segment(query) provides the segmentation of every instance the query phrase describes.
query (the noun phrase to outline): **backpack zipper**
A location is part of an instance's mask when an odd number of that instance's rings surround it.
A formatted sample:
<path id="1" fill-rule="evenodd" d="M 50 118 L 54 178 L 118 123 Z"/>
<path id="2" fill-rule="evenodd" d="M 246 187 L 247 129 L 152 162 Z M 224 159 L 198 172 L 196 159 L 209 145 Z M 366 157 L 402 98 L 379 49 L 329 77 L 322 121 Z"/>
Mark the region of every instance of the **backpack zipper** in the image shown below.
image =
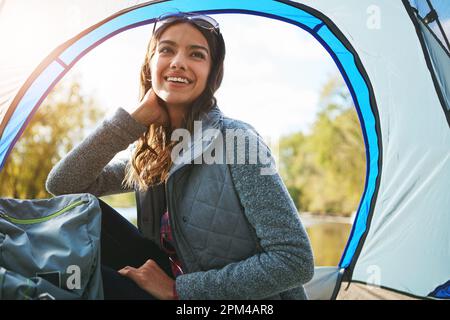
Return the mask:
<path id="1" fill-rule="evenodd" d="M 84 200 L 79 200 L 65 207 L 58 211 L 47 216 L 41 218 L 29 219 L 19 219 L 11 217 L 4 213 L 0 212 L 0 217 L 5 219 L 13 223 L 17 224 L 21 224 L 25 225 L 38 223 L 45 222 L 65 213 L 66 212 L 76 207 L 89 202 L 90 201 Z"/>

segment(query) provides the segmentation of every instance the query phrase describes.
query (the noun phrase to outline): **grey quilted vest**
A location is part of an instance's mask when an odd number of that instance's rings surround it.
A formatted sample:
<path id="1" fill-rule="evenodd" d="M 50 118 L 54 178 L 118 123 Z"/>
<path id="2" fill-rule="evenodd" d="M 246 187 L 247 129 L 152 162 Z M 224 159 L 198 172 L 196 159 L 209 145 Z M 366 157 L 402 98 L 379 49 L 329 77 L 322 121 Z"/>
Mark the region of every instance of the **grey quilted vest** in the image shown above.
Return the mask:
<path id="1" fill-rule="evenodd" d="M 254 229 L 248 221 L 235 189 L 228 164 L 198 164 L 195 160 L 212 147 L 217 138 L 216 134 L 208 142 L 198 140 L 191 144 L 193 148 L 179 157 L 186 157 L 182 164 L 174 164 L 169 173 L 169 177 L 166 184 L 152 187 L 145 192 L 136 192 L 138 219 L 138 227 L 145 236 L 160 246 L 160 219 L 168 207 L 171 227 L 176 244 L 176 251 L 183 265 L 183 270 L 188 273 L 213 269 L 219 269 L 230 263 L 244 260 L 262 250 Z M 214 108 L 203 121 L 202 130 L 215 129 L 223 134 L 229 120 L 223 116 L 218 108 Z M 301 286 L 266 299 L 277 299 L 306 298 L 304 290 Z"/>
<path id="2" fill-rule="evenodd" d="M 203 142 L 203 149 L 195 147 L 196 141 L 192 147 L 193 152 L 184 153 L 189 159 L 185 159 L 182 164 L 176 164 L 171 168 L 166 185 L 155 186 L 146 192 L 137 192 L 138 226 L 144 235 L 159 245 L 160 219 L 165 210 L 169 209 L 170 222 L 173 234 L 176 240 L 177 252 L 186 272 L 203 271 L 222 267 L 232 262 L 242 260 L 254 254 L 259 246 L 256 238 L 256 234 L 248 222 L 233 185 L 229 168 L 227 164 L 194 164 L 194 160 L 213 145 L 214 138 L 207 142 Z M 219 110 L 214 109 L 207 115 L 211 117 L 203 119 L 202 130 L 204 132 L 209 129 L 223 129 L 223 118 Z M 187 164 L 190 159 L 193 163 Z"/>

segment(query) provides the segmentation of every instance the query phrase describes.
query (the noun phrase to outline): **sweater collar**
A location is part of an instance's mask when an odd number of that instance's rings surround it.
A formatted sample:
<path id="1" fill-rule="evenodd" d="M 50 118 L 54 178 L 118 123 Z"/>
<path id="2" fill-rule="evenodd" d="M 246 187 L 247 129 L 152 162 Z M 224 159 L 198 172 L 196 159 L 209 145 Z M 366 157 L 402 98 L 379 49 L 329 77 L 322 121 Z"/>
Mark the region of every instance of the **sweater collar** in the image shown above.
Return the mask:
<path id="1" fill-rule="evenodd" d="M 177 154 L 173 160 L 172 166 L 169 172 L 169 176 L 182 167 L 187 164 L 201 162 L 201 156 L 212 147 L 216 139 L 220 136 L 222 127 L 223 118 L 223 114 L 216 104 L 209 112 L 203 113 L 200 117 L 200 121 L 197 121 L 192 134 L 187 135 L 187 130 L 180 141 L 182 148 L 179 154 Z"/>

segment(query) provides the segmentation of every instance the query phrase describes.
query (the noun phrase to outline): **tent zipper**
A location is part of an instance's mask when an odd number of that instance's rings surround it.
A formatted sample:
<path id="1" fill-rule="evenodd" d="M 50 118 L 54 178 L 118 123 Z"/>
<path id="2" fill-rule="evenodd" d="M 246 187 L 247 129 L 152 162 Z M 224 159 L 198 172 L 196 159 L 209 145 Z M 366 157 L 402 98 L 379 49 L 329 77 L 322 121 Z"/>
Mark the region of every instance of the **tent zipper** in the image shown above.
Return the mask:
<path id="1" fill-rule="evenodd" d="M 44 222 L 63 214 L 68 211 L 80 205 L 88 203 L 90 201 L 83 200 L 79 200 L 65 207 L 58 211 L 47 216 L 41 218 L 29 219 L 19 219 L 11 217 L 4 213 L 0 212 L 0 217 L 5 219 L 13 223 L 17 224 L 21 224 L 25 225 L 39 223 Z"/>

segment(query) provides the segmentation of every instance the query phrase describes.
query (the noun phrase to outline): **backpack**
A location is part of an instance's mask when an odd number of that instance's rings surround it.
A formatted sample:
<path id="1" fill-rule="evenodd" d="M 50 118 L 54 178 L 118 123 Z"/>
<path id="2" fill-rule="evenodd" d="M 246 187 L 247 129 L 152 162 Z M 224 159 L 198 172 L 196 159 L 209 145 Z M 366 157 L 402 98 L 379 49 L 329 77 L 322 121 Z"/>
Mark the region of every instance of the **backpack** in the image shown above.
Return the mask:
<path id="1" fill-rule="evenodd" d="M 103 289 L 101 273 L 100 252 L 101 210 L 97 198 L 89 194 L 73 194 L 59 196 L 49 199 L 24 200 L 0 198 L 0 299 L 103 299 Z"/>

